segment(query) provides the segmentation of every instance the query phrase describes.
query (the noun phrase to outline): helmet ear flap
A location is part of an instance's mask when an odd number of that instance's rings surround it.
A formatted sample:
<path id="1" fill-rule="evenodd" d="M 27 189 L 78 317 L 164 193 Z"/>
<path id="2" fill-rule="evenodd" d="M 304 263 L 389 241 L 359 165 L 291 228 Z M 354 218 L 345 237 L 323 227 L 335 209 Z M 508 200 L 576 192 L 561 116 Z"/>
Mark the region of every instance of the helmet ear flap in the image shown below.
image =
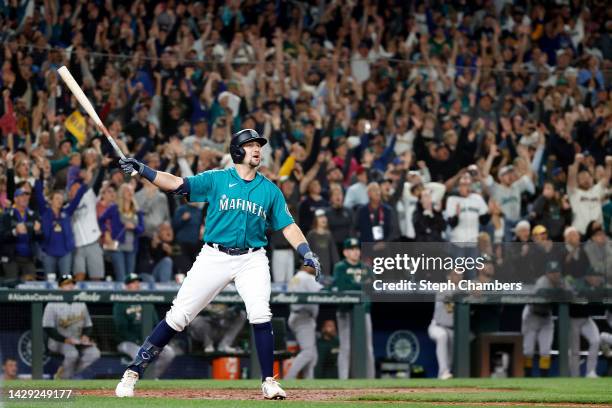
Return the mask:
<path id="1" fill-rule="evenodd" d="M 230 145 L 230 154 L 234 163 L 239 165 L 243 161 L 246 154 L 246 152 L 242 146 Z"/>

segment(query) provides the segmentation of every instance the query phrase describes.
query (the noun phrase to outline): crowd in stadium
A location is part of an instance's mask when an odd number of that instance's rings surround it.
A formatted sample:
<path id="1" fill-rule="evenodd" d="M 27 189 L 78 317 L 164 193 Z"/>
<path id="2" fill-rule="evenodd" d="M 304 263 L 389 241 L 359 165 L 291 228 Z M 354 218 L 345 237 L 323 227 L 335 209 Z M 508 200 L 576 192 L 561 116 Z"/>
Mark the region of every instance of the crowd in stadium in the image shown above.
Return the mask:
<path id="1" fill-rule="evenodd" d="M 292 212 L 322 260 L 325 274 L 330 275 L 345 238 L 355 236 L 365 242 L 398 240 L 472 242 L 595 240 L 609 252 L 611 206 L 608 197 L 612 127 L 610 72 L 612 22 L 605 2 L 544 2 L 526 9 L 521 2 L 438 2 L 426 3 L 332 1 L 328 2 L 133 2 L 130 7 L 114 2 L 45 2 L 4 5 L 2 16 L 1 132 L 2 138 L 0 194 L 3 284 L 72 272 L 79 279 L 98 280 L 110 276 L 119 281 L 132 272 L 146 273 L 148 280 L 165 281 L 187 271 L 199 249 L 204 219 L 201 206 L 178 202 L 139 178 L 126 179 L 116 166 L 117 156 L 57 77 L 56 69 L 67 64 L 124 152 L 143 160 L 151 167 L 183 176 L 230 165 L 227 149 L 232 132 L 251 127 L 270 140 L 260 172 L 280 185 Z M 281 234 L 270 237 L 274 280 L 285 281 L 294 273 L 293 254 Z"/>
<path id="2" fill-rule="evenodd" d="M 48 1 L 4 2 L 0 13 L 0 89 L 0 286 L 13 286 L 26 280 L 51 280 L 70 273 L 78 280 L 127 280 L 134 272 L 147 282 L 173 282 L 186 273 L 201 248 L 206 207 L 170 196 L 142 178 L 123 176 L 115 152 L 58 77 L 56 69 L 65 64 L 82 87 L 123 152 L 151 166 L 184 177 L 233 164 L 227 151 L 232 133 L 250 127 L 268 139 L 260 172 L 279 185 L 291 212 L 321 260 L 328 284 L 347 240 L 475 243 L 493 258 L 503 258 L 491 248 L 502 242 L 535 242 L 547 253 L 553 241 L 563 243 L 565 259 L 574 261 L 570 276 L 610 279 L 612 268 L 612 203 L 607 190 L 612 169 L 612 11 L 606 1 L 437 1 L 425 2 L 332 0 L 328 1 L 154 1 Z M 271 267 L 274 282 L 287 282 L 296 271 L 295 254 L 280 232 L 270 235 Z M 539 274 L 520 277 L 535 281 Z"/>

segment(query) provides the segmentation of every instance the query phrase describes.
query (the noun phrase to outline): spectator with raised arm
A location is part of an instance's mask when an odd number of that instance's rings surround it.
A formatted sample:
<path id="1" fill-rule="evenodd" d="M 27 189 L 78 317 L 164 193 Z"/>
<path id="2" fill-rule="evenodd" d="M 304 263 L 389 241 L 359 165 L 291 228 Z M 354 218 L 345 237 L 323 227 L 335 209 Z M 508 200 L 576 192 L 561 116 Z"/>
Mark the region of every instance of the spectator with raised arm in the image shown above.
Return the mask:
<path id="1" fill-rule="evenodd" d="M 612 156 L 607 156 L 605 160 L 605 170 L 598 182 L 594 183 L 593 176 L 588 168 L 582 167 L 584 160 L 584 154 L 575 154 L 574 163 L 568 168 L 567 190 L 570 204 L 572 209 L 573 217 L 573 225 L 581 234 L 585 235 L 588 224 L 592 221 L 603 222 L 602 204 L 610 178 L 612 170 Z"/>
<path id="2" fill-rule="evenodd" d="M 99 216 L 98 221 L 101 230 L 103 234 L 110 229 L 110 236 L 105 235 L 106 242 L 105 243 L 106 248 L 110 253 L 114 270 L 114 275 L 115 281 L 122 282 L 128 274 L 134 273 L 136 258 L 138 251 L 138 237 L 144 232 L 144 223 L 143 216 L 134 197 L 133 187 L 129 184 L 125 183 L 120 186 L 117 195 L 117 203 L 113 203 Z M 106 224 L 110 220 L 110 227 Z"/>
<path id="3" fill-rule="evenodd" d="M 57 276 L 70 274 L 72 269 L 73 255 L 75 248 L 75 241 L 72 223 L 72 217 L 88 187 L 86 184 L 81 184 L 77 191 L 69 201 L 65 201 L 65 192 L 57 190 L 51 192 L 49 201 L 45 198 L 43 182 L 40 178 L 40 170 L 34 166 L 33 173 L 37 179 L 34 188 L 39 208 L 44 238 L 42 244 L 42 258 L 45 274 L 47 278 L 59 271 Z"/>

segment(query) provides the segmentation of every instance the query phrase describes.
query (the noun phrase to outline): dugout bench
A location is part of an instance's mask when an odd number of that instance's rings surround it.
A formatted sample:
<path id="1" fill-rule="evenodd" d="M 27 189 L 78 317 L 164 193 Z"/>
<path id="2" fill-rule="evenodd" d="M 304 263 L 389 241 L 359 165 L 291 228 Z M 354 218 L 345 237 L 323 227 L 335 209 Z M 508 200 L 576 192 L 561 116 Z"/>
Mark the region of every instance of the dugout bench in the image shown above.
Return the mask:
<path id="1" fill-rule="evenodd" d="M 31 311 L 32 371 L 32 379 L 43 379 L 43 362 L 45 346 L 42 324 L 42 317 L 45 304 L 49 302 L 77 302 L 111 304 L 116 302 L 133 303 L 139 303 L 143 305 L 142 325 L 143 329 L 143 338 L 149 335 L 153 328 L 153 310 L 154 304 L 170 304 L 176 295 L 177 290 L 146 291 L 133 292 L 110 290 L 76 290 L 72 291 L 50 290 L 38 290 L 2 289 L 0 293 L 0 303 L 23 303 L 30 304 Z M 365 359 L 362 358 L 365 351 L 365 308 L 362 302 L 362 293 L 357 291 L 333 292 L 327 291 L 314 293 L 271 292 L 270 305 L 313 304 L 338 305 L 352 305 L 353 332 L 351 348 L 351 361 L 352 371 L 357 378 L 366 378 Z M 222 291 L 212 303 L 226 303 L 231 304 L 244 303 L 236 291 Z M 257 358 L 250 358 L 250 378 L 260 378 L 260 370 Z M 251 341 L 250 356 L 254 357 L 256 353 L 254 342 Z"/>
<path id="2" fill-rule="evenodd" d="M 454 297 L 454 342 L 453 369 L 455 377 L 469 378 L 472 372 L 471 359 L 471 341 L 472 337 L 470 329 L 471 305 L 494 304 L 510 304 L 519 305 L 545 303 L 550 303 L 547 299 L 540 295 L 524 295 L 518 296 L 499 294 L 490 294 L 477 296 L 460 294 Z M 582 304 L 588 303 L 586 298 L 568 296 L 555 293 L 554 297 L 558 300 L 552 303 L 557 304 L 556 337 L 558 350 L 565 350 L 569 351 L 570 323 L 569 307 L 571 303 Z M 559 352 L 558 356 L 560 377 L 570 377 L 569 366 L 569 352 Z M 601 297 L 596 300 L 605 306 L 612 306 L 612 289 L 603 290 Z"/>

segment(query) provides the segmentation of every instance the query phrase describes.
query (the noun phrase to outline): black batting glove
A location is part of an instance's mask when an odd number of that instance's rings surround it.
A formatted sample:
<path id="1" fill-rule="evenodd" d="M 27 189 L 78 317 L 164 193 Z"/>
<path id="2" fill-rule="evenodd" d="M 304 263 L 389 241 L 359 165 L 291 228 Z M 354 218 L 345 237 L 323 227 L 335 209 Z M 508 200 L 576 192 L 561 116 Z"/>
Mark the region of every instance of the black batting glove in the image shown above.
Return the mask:
<path id="1" fill-rule="evenodd" d="M 152 182 L 154 181 L 156 176 L 157 172 L 136 159 L 132 158 L 119 159 L 119 164 L 122 170 L 126 174 L 131 175 L 135 171 L 143 177 L 147 179 Z"/>
<path id="2" fill-rule="evenodd" d="M 321 265 L 319 260 L 316 254 L 311 251 L 308 251 L 304 256 L 304 265 L 307 266 L 311 267 L 316 270 L 315 271 L 315 278 L 318 282 L 321 275 Z"/>

